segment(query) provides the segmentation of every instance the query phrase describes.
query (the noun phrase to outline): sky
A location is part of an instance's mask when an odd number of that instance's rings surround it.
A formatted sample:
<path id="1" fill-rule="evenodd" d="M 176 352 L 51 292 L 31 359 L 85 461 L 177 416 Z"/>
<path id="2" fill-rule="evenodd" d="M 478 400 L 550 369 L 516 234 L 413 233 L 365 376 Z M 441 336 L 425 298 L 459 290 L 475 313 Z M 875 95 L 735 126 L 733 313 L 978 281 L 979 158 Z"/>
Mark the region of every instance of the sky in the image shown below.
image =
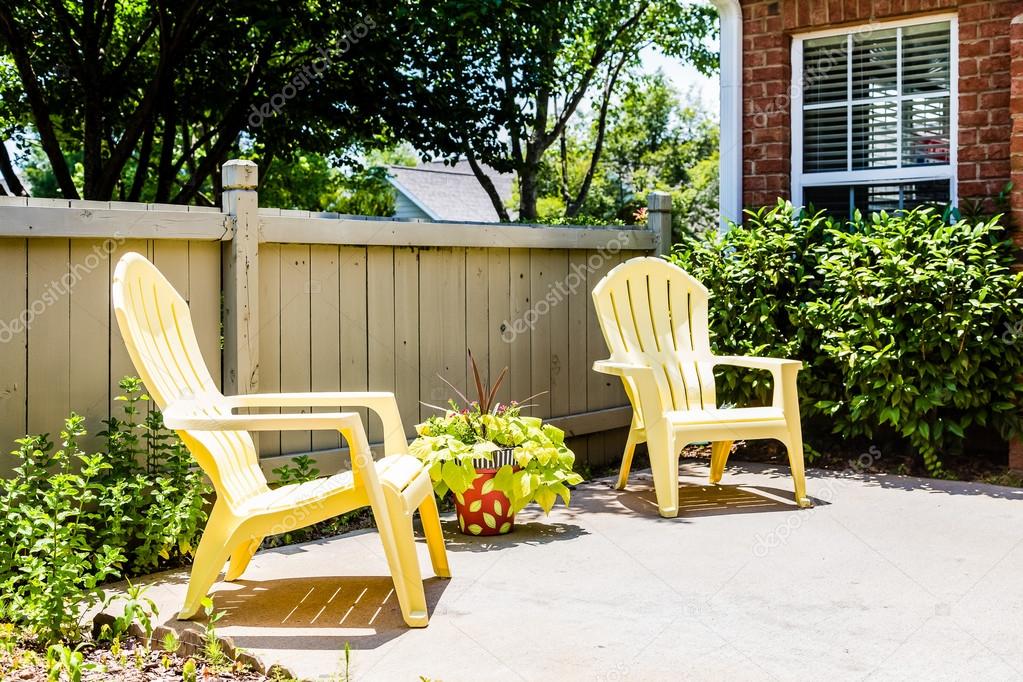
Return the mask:
<path id="1" fill-rule="evenodd" d="M 646 72 L 652 73 L 660 69 L 683 95 L 691 92 L 693 97 L 699 99 L 707 111 L 713 113 L 716 119 L 719 106 L 719 80 L 717 76 L 711 77 L 704 76 L 691 66 L 673 58 L 664 56 L 654 46 L 645 48 L 641 55 L 643 67 Z"/>

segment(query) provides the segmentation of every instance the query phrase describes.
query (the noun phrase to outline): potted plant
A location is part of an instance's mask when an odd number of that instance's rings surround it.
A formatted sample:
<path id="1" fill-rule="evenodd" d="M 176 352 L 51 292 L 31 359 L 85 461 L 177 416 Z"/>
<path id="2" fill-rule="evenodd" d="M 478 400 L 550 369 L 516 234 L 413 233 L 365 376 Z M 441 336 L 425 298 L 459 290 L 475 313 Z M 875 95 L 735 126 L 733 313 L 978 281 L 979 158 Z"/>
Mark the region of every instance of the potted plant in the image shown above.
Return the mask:
<path id="1" fill-rule="evenodd" d="M 443 497 L 450 490 L 454 495 L 459 528 L 462 533 L 482 536 L 508 533 L 514 528 L 514 515 L 535 500 L 548 515 L 560 496 L 567 506 L 570 500 L 570 487 L 584 480 L 572 470 L 576 456 L 565 445 L 563 431 L 536 418 L 522 415 L 521 410 L 529 406 L 514 402 L 505 404 L 495 401 L 497 392 L 508 371 L 506 366 L 492 387 L 484 383 L 470 350 L 468 356 L 479 399 L 470 401 L 464 394 L 441 377 L 465 403 L 461 406 L 452 400 L 448 409 L 432 406 L 445 412 L 417 425 L 418 438 L 410 445 L 410 451 L 428 466 L 437 497 Z"/>

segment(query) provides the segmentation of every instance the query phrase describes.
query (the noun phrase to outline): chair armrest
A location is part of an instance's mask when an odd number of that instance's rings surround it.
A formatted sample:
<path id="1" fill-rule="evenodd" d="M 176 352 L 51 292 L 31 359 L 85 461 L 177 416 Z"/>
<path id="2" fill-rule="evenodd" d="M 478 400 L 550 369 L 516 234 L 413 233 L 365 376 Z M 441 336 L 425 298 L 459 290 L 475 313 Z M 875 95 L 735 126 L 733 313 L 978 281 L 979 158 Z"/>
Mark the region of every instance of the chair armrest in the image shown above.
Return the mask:
<path id="1" fill-rule="evenodd" d="M 633 401 L 633 408 L 640 413 L 641 420 L 648 428 L 660 421 L 665 413 L 671 411 L 672 407 L 664 403 L 661 392 L 656 381 L 654 370 L 649 366 L 618 362 L 610 360 L 595 361 L 592 367 L 597 372 L 621 377 L 625 381 L 631 382 L 636 390 L 630 390 L 627 382 L 626 389 Z"/>
<path id="2" fill-rule="evenodd" d="M 169 429 L 199 431 L 278 431 L 345 430 L 362 426 L 360 414 L 352 412 L 297 414 L 241 415 L 227 414 L 205 414 L 208 406 L 200 402 L 188 400 L 179 400 L 171 403 L 163 413 L 164 423 Z"/>
<path id="3" fill-rule="evenodd" d="M 723 365 L 770 371 L 772 375 L 773 385 L 773 391 L 772 404 L 776 407 L 783 407 L 788 404 L 795 404 L 796 386 L 796 376 L 803 366 L 801 361 L 786 359 L 746 356 L 712 356 L 709 360 L 712 366 Z"/>
<path id="4" fill-rule="evenodd" d="M 646 373 L 652 374 L 652 369 L 645 366 L 618 362 L 610 360 L 595 361 L 592 367 L 595 372 L 624 377 L 639 375 Z"/>
<path id="5" fill-rule="evenodd" d="M 761 369 L 771 371 L 782 368 L 789 367 L 794 367 L 797 369 L 802 369 L 802 362 L 797 360 L 761 357 L 745 356 L 712 356 L 711 361 L 712 365 L 726 365 L 756 369 Z"/>
<path id="6" fill-rule="evenodd" d="M 383 422 L 385 454 L 408 454 L 408 445 L 399 410 L 393 392 L 317 392 L 315 393 L 288 393 L 239 395 L 226 397 L 227 405 L 232 409 L 249 408 L 318 407 L 363 407 L 374 411 Z M 314 417 L 319 415 L 301 415 Z"/>

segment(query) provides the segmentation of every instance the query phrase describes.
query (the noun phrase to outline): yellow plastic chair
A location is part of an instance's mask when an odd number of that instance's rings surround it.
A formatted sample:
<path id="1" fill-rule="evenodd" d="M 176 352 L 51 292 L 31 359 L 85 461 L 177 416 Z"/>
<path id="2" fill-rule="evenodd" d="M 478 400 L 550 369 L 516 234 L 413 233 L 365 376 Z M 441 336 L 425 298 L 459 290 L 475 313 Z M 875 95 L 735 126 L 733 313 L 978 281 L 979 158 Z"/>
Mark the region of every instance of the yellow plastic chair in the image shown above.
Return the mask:
<path id="1" fill-rule="evenodd" d="M 414 542 L 412 513 L 419 510 L 435 574 L 450 577 L 439 516 L 429 474 L 418 459 L 409 455 L 397 405 L 391 393 L 334 393 L 250 395 L 226 397 L 218 391 L 199 351 L 187 304 L 153 264 L 138 254 L 128 254 L 119 261 L 113 281 L 113 306 L 127 349 L 152 398 L 164 413 L 166 426 L 175 429 L 215 487 L 217 497 L 195 556 L 185 602 L 178 619 L 192 618 L 229 558 L 226 581 L 239 579 L 264 537 L 301 528 L 367 505 L 372 509 L 403 616 L 409 627 L 426 627 L 428 620 L 427 605 Z M 269 489 L 249 431 L 278 431 L 338 430 L 350 447 L 351 471 L 301 484 Z M 374 462 L 359 415 L 353 412 L 251 415 L 232 413 L 239 408 L 339 407 L 366 407 L 378 413 L 384 425 L 386 457 Z"/>
<path id="2" fill-rule="evenodd" d="M 787 447 L 797 505 L 811 507 L 805 491 L 803 451 L 796 381 L 801 362 L 771 358 L 715 356 L 710 351 L 708 324 L 708 289 L 679 267 L 657 257 L 634 258 L 612 269 L 592 291 L 598 319 L 612 357 L 594 364 L 594 371 L 620 376 L 633 408 L 633 417 L 616 488 L 625 488 L 636 444 L 647 442 L 660 515 L 674 518 L 678 513 L 678 460 L 685 444 L 712 441 L 710 482 L 719 483 L 734 440 L 777 439 Z M 713 370 L 718 364 L 770 371 L 773 379 L 773 404 L 769 407 L 718 408 Z"/>

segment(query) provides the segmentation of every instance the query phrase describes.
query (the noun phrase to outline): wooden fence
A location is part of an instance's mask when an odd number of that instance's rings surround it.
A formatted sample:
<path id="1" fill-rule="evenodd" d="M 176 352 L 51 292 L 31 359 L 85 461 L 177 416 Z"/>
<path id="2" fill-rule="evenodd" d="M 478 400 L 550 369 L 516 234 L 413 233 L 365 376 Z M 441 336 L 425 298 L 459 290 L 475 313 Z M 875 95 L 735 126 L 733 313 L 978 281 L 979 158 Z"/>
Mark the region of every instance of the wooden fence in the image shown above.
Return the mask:
<path id="1" fill-rule="evenodd" d="M 454 395 L 438 375 L 460 388 L 469 385 L 464 350 L 471 348 L 480 366 L 494 376 L 505 366 L 511 368 L 500 399 L 521 399 L 535 394 L 533 414 L 552 419 L 572 436 L 571 445 L 582 461 L 598 466 L 619 456 L 631 411 L 618 383 L 589 369 L 593 361 L 607 356 L 588 292 L 606 271 L 626 258 L 658 252 L 670 208 L 660 196 L 651 202 L 650 229 L 552 227 L 406 222 L 258 208 L 254 165 L 232 161 L 224 167 L 224 210 L 192 207 L 0 197 L 0 442 L 5 446 L 24 433 L 59 432 L 63 418 L 72 410 L 84 415 L 93 435 L 112 412 L 119 413 L 117 381 L 133 371 L 110 308 L 110 277 L 120 255 L 133 250 L 151 258 L 189 301 L 204 357 L 226 392 L 389 390 L 396 392 L 407 432 L 434 410 L 422 404 L 443 404 Z M 265 469 L 279 465 L 281 457 L 312 451 L 326 473 L 341 464 L 336 433 L 259 434 Z M 370 441 L 380 440 L 381 425 L 369 416 Z M 12 458 L 0 456 L 0 475 L 10 470 Z"/>

